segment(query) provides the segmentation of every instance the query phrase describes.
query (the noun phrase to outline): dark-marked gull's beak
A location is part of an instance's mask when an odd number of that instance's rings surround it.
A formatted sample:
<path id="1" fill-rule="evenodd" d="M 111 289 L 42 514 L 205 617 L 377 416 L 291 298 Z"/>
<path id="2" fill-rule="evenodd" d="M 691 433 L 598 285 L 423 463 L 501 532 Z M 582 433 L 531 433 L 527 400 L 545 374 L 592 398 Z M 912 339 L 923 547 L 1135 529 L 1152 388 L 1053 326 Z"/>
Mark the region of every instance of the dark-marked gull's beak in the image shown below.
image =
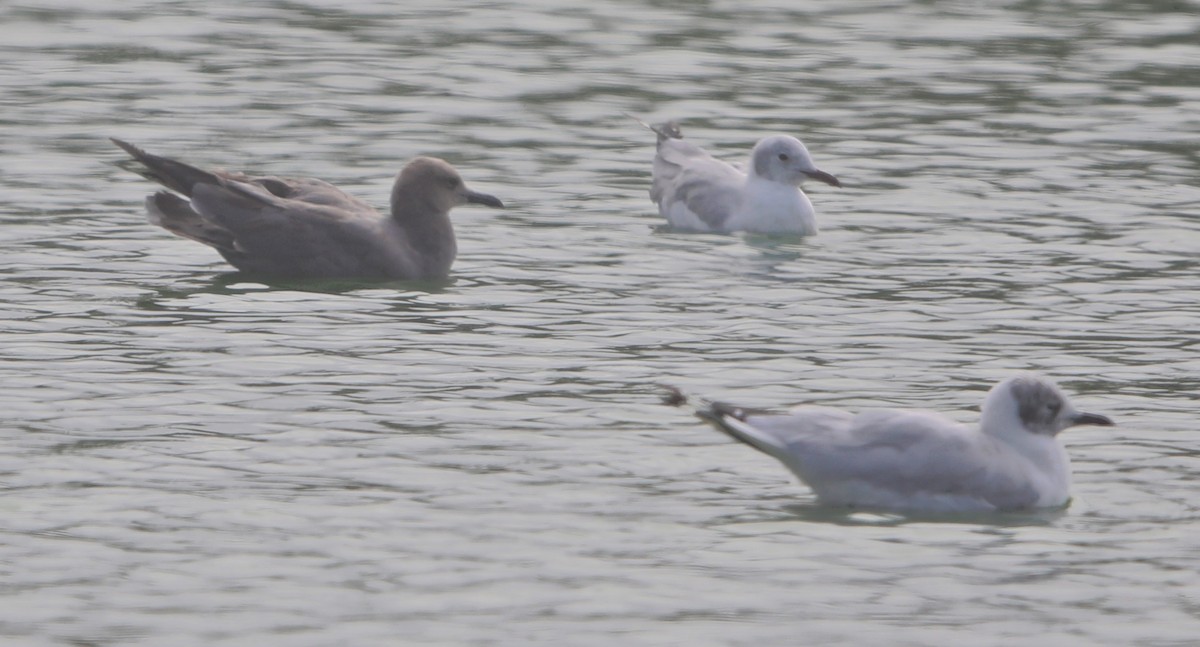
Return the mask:
<path id="1" fill-rule="evenodd" d="M 1110 418 L 1102 415 L 1089 413 L 1079 413 L 1071 419 L 1071 425 L 1088 425 L 1111 426 L 1115 425 Z"/>
<path id="2" fill-rule="evenodd" d="M 483 205 L 495 208 L 504 208 L 504 204 L 497 198 L 491 195 L 468 190 L 464 192 L 465 202 Z"/>
<path id="3" fill-rule="evenodd" d="M 841 188 L 841 182 L 834 176 L 821 170 L 817 170 L 813 171 L 802 171 L 805 175 L 812 179 L 820 181 L 833 186 Z"/>

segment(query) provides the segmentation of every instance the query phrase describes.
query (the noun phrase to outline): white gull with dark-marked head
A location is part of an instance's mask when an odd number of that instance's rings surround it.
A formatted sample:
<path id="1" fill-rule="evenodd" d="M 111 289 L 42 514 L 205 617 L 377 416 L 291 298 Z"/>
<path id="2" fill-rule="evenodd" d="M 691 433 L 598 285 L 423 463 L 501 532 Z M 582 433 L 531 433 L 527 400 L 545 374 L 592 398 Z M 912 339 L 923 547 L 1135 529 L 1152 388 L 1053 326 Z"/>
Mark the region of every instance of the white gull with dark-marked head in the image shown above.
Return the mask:
<path id="1" fill-rule="evenodd" d="M 1051 380 L 1027 373 L 999 382 L 985 398 L 979 427 L 968 427 L 928 410 L 872 409 L 857 413 L 821 406 L 799 406 L 785 414 L 770 414 L 713 402 L 696 412 L 728 435 L 778 459 L 814 491 L 821 503 L 848 507 L 933 512 L 1002 511 L 1064 506 L 1070 499 L 1070 462 L 1057 435 L 1072 425 L 1113 425 L 1107 417 L 1078 411 Z"/>

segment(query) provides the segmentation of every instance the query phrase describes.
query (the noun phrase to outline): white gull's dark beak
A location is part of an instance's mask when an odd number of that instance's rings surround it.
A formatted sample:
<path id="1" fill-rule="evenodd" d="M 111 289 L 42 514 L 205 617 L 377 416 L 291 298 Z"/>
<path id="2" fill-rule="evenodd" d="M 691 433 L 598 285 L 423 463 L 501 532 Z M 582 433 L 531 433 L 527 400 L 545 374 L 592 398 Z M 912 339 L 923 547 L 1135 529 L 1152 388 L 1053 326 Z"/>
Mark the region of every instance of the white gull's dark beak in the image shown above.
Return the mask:
<path id="1" fill-rule="evenodd" d="M 834 176 L 821 170 L 817 170 L 813 171 L 804 171 L 805 175 L 812 179 L 820 181 L 833 186 L 841 188 L 841 182 Z"/>

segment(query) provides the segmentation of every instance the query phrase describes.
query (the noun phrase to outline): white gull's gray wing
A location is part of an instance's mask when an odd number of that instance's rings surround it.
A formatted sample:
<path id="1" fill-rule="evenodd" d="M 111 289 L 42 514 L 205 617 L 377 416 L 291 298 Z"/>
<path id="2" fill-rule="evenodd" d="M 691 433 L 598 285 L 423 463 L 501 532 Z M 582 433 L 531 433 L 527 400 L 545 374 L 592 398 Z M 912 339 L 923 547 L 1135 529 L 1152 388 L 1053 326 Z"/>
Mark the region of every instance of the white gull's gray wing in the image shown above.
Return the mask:
<path id="1" fill-rule="evenodd" d="M 671 224 L 680 228 L 723 231 L 729 218 L 741 205 L 745 174 L 729 164 L 716 159 L 700 148 L 682 139 L 666 138 L 659 142 L 653 166 L 653 181 L 650 194 L 653 201 L 658 204 L 660 212 Z"/>

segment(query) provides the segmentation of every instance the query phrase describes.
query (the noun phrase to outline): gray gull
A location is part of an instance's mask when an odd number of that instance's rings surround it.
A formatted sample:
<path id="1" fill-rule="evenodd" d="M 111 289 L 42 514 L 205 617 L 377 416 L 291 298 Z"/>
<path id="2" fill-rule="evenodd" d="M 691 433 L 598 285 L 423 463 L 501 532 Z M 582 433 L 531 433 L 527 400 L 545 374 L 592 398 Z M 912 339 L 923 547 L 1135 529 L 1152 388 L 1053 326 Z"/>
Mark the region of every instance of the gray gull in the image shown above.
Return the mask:
<path id="1" fill-rule="evenodd" d="M 360 199 L 348 195 L 331 184 L 318 179 L 256 176 L 218 170 L 208 171 L 172 159 L 151 154 L 115 137 L 112 141 L 140 163 L 137 173 L 176 192 L 160 191 L 145 199 L 149 220 L 175 234 L 213 247 L 231 264 L 248 274 L 291 279 L 400 279 L 429 280 L 446 278 L 458 250 L 449 212 L 453 207 L 470 203 L 502 208 L 499 198 L 469 190 L 453 166 L 438 158 L 418 157 L 409 162 L 398 174 L 392 191 L 390 214 L 384 215 Z"/>

